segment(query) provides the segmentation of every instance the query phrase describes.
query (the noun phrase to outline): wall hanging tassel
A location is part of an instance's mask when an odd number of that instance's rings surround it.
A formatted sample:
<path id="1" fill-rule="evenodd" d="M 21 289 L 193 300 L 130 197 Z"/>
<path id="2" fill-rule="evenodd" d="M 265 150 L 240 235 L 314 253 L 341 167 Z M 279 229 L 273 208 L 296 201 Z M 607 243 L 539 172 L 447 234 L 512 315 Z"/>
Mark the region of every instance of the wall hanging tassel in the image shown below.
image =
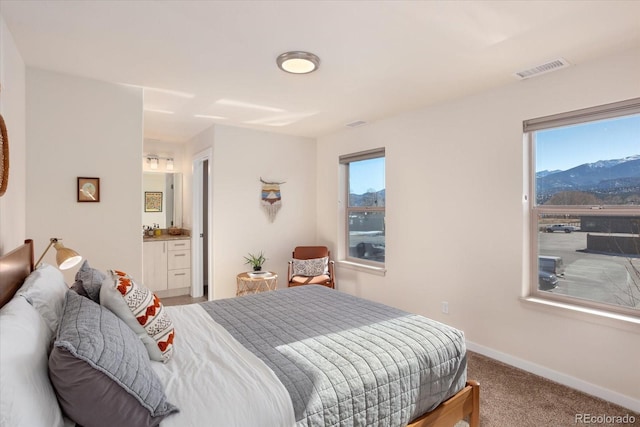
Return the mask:
<path id="1" fill-rule="evenodd" d="M 270 221 L 273 222 L 277 213 L 282 205 L 280 186 L 283 182 L 268 182 L 260 178 L 260 182 L 262 183 L 261 204 L 265 210 Z"/>

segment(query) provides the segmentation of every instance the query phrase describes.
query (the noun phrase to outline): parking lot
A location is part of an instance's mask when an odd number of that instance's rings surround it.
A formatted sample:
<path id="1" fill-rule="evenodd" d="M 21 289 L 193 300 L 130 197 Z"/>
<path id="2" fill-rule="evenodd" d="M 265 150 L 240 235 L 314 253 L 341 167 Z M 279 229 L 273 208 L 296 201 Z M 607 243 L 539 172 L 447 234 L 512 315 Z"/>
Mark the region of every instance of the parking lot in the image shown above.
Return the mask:
<path id="1" fill-rule="evenodd" d="M 640 257 L 631 258 L 626 256 L 589 253 L 585 252 L 587 233 L 582 232 L 564 233 L 548 233 L 540 232 L 539 238 L 540 255 L 561 256 L 564 262 L 565 270 L 564 277 L 559 277 L 558 287 L 550 292 L 597 301 L 640 308 L 640 278 L 631 273 L 631 265 L 640 268 Z"/>

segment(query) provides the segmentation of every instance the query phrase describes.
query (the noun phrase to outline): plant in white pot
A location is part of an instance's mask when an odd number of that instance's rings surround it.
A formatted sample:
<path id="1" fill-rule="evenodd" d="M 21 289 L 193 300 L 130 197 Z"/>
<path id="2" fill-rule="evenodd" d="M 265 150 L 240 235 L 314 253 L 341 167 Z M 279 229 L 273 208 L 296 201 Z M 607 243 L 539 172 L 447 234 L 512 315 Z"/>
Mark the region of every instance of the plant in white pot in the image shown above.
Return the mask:
<path id="1" fill-rule="evenodd" d="M 246 261 L 245 264 L 249 264 L 253 267 L 253 271 L 261 271 L 262 267 L 262 266 L 266 260 L 262 251 L 257 255 L 255 255 L 250 253 L 246 256 L 244 257 Z"/>

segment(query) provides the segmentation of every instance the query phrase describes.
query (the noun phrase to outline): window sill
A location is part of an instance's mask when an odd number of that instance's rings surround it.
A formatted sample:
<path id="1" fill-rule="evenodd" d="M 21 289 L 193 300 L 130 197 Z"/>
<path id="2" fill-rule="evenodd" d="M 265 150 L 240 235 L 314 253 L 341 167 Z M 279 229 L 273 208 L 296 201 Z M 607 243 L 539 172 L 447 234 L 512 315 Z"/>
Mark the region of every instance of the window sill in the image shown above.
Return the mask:
<path id="1" fill-rule="evenodd" d="M 615 327 L 619 329 L 628 330 L 637 332 L 640 325 L 640 318 L 628 315 L 616 313 L 585 307 L 578 306 L 562 302 L 554 301 L 537 297 L 530 296 L 526 297 L 522 297 L 521 301 L 530 306 L 550 312 L 559 313 L 573 318 L 577 318 L 599 324 Z"/>
<path id="2" fill-rule="evenodd" d="M 374 274 L 380 276 L 386 276 L 386 268 L 382 267 L 378 267 L 344 260 L 336 261 L 338 267 L 362 272 L 367 273 Z"/>

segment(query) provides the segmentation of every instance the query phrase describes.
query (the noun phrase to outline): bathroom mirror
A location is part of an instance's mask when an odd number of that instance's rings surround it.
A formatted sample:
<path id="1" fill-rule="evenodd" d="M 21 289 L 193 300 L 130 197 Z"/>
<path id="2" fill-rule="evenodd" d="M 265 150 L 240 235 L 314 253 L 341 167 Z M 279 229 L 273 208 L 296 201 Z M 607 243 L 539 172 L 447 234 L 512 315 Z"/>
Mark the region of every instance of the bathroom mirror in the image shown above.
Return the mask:
<path id="1" fill-rule="evenodd" d="M 182 194 L 183 186 L 181 173 L 144 172 L 143 175 L 143 192 L 142 197 L 143 201 L 142 220 L 142 225 L 152 226 L 157 223 L 161 229 L 168 228 L 173 226 L 182 228 Z"/>

